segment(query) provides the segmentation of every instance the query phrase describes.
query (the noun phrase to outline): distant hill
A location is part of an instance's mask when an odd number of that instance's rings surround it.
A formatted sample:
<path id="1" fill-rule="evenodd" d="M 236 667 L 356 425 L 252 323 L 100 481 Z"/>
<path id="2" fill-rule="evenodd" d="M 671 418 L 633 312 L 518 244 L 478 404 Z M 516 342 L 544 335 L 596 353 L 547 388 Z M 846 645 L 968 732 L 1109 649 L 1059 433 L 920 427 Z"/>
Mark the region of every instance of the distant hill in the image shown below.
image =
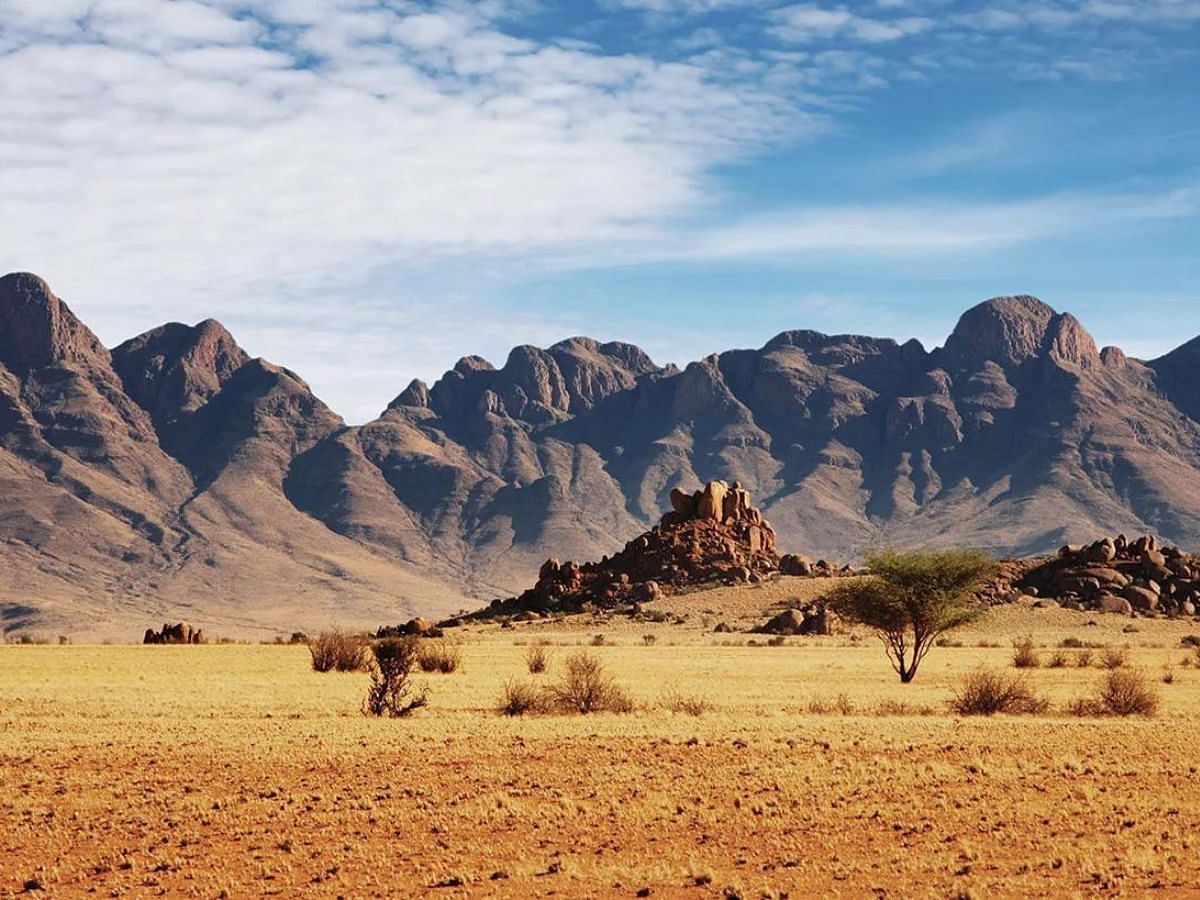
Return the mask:
<path id="1" fill-rule="evenodd" d="M 574 338 L 547 349 L 516 347 L 501 368 L 468 356 L 433 385 L 411 383 L 374 423 L 349 428 L 294 373 L 246 354 L 215 321 L 163 326 L 109 350 L 32 274 L 0 278 L 0 620 L 5 628 L 135 636 L 165 619 L 187 619 L 214 633 L 268 633 L 340 623 L 382 624 L 420 613 L 436 615 L 529 587 L 546 557 L 593 559 L 614 551 L 669 509 L 669 491 L 718 478 L 743 483 L 774 525 L 780 549 L 851 561 L 866 545 L 971 545 L 1020 556 L 1119 531 L 1153 533 L 1186 547 L 1200 547 L 1200 338 L 1148 364 L 1097 346 L 1079 321 L 1031 297 L 998 297 L 967 311 L 943 348 L 928 351 L 917 342 L 792 331 L 755 350 L 734 350 L 678 368 L 661 368 L 635 346 Z"/>

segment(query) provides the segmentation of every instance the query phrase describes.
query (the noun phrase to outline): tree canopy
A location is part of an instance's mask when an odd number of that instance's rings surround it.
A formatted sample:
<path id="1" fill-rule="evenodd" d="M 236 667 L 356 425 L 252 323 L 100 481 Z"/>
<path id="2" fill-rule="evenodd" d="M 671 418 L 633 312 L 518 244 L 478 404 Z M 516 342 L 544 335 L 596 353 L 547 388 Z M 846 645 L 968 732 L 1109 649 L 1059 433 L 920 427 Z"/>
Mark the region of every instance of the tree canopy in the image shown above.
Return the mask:
<path id="1" fill-rule="evenodd" d="M 916 551 L 877 550 L 866 555 L 869 576 L 840 586 L 827 598 L 828 605 L 843 619 L 873 628 L 882 641 L 892 664 L 903 683 L 912 682 L 923 659 L 940 635 L 982 618 L 986 611 L 971 601 L 971 596 L 996 570 L 996 562 L 984 552 L 971 550 Z"/>

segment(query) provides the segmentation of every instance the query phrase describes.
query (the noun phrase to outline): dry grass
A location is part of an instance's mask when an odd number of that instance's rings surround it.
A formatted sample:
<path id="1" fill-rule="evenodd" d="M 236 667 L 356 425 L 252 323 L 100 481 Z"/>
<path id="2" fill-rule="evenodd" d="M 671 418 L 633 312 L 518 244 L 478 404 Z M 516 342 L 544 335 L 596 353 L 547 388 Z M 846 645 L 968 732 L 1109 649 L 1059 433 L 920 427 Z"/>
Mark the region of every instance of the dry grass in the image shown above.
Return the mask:
<path id="1" fill-rule="evenodd" d="M 1018 640 L 1013 642 L 1013 650 L 1012 665 L 1017 668 L 1038 668 L 1041 663 L 1040 657 L 1035 649 L 1032 637 L 1028 635 Z"/>
<path id="2" fill-rule="evenodd" d="M 320 634 L 309 642 L 308 646 L 311 656 L 312 670 L 319 672 L 335 671 L 344 672 L 362 671 L 366 669 L 368 664 L 368 649 L 369 641 L 365 635 L 350 633 L 337 628 Z"/>
<path id="3" fill-rule="evenodd" d="M 549 710 L 547 692 L 541 687 L 531 683 L 510 678 L 504 684 L 497 706 L 498 712 L 511 717 L 544 713 Z"/>
<path id="4" fill-rule="evenodd" d="M 458 646 L 449 642 L 448 641 L 422 641 L 417 652 L 417 663 L 423 673 L 451 674 L 457 671 L 461 664 L 461 652 Z"/>
<path id="5" fill-rule="evenodd" d="M 549 664 L 549 654 L 546 648 L 541 645 L 534 645 L 529 648 L 525 655 L 526 668 L 529 673 L 534 675 L 543 674 L 547 671 Z"/>
<path id="6" fill-rule="evenodd" d="M 634 896 L 645 887 L 660 897 L 713 896 L 914 896 L 1188 896 L 1200 879 L 1200 857 L 1189 850 L 1200 825 L 1191 760 L 1200 719 L 1200 678 L 1188 669 L 1160 697 L 1157 715 L 1076 719 L 1056 712 L 1111 673 L 1073 668 L 1025 671 L 1027 686 L 1053 706 L 1045 717 L 956 717 L 945 706 L 964 677 L 982 665 L 1001 670 L 1011 664 L 1009 640 L 1029 632 L 1046 647 L 1076 632 L 1095 642 L 1120 642 L 1120 622 L 1038 610 L 1021 618 L 1002 611 L 995 636 L 965 635 L 966 648 L 936 647 L 914 685 L 899 685 L 875 643 L 848 638 L 798 639 L 776 650 L 714 645 L 711 630 L 662 627 L 654 647 L 643 646 L 646 623 L 460 633 L 463 666 L 453 679 L 415 674 L 414 689 L 432 685 L 428 706 L 407 720 L 361 717 L 367 673 L 331 678 L 312 673 L 305 648 L 284 646 L 126 647 L 0 647 L 0 897 L 36 880 L 46 897 L 103 896 Z M 633 714 L 498 716 L 497 700 L 508 678 L 530 683 L 522 640 L 554 640 L 552 680 L 600 627 L 613 645 L 588 650 L 633 700 Z M 1182 625 L 1145 619 L 1128 665 L 1157 673 L 1167 647 L 1178 663 Z M 714 705 L 699 718 L 662 709 L 663 684 Z M 813 697 L 827 697 L 828 715 L 806 709 Z"/>

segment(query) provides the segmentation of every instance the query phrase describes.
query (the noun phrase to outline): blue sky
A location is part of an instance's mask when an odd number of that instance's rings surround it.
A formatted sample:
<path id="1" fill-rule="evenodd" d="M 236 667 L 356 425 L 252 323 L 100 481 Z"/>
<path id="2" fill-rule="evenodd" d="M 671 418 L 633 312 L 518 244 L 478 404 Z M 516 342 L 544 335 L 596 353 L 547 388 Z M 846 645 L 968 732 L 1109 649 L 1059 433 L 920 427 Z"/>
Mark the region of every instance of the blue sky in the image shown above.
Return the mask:
<path id="1" fill-rule="evenodd" d="M 370 419 L 413 377 L 432 379 L 467 352 L 502 362 L 509 347 L 581 334 L 640 343 L 661 362 L 683 362 L 732 346 L 759 346 L 784 328 L 850 331 L 941 343 L 964 308 L 999 293 L 1032 293 L 1079 316 L 1100 340 L 1152 357 L 1200 333 L 1200 0 L 1009 0 L 989 4 L 928 0 L 793 4 L 774 0 L 597 0 L 559 4 L 530 0 L 0 0 L 0 269 L 40 272 L 110 344 L 167 320 L 222 319 L 249 350 L 297 370 L 349 421 Z"/>

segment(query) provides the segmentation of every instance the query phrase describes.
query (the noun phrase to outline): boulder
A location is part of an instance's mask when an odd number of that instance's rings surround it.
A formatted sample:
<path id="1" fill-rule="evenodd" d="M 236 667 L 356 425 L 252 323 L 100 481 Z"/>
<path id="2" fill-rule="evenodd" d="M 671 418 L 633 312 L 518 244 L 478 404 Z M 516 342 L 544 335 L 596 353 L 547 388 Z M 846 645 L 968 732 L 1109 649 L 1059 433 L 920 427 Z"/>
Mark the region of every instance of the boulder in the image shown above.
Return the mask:
<path id="1" fill-rule="evenodd" d="M 787 554 L 782 557 L 780 561 L 780 570 L 781 574 L 789 576 L 808 576 L 813 574 L 814 565 L 812 560 L 806 556 L 793 554 Z"/>
<path id="2" fill-rule="evenodd" d="M 1097 601 L 1097 606 L 1100 611 L 1110 613 L 1125 615 L 1132 615 L 1133 608 L 1130 602 L 1125 598 L 1110 594 L 1102 594 Z"/>
<path id="3" fill-rule="evenodd" d="M 689 518 L 693 517 L 696 512 L 696 508 L 694 495 L 688 494 L 677 488 L 671 491 L 670 496 L 670 501 L 674 512 L 679 515 Z"/>
<path id="4" fill-rule="evenodd" d="M 770 620 L 758 630 L 762 633 L 782 635 L 796 635 L 801 633 L 804 626 L 805 618 L 804 613 L 797 609 L 789 609 L 780 613 Z"/>
<path id="5" fill-rule="evenodd" d="M 1114 541 L 1108 537 L 1092 545 L 1087 552 L 1087 558 L 1089 562 L 1106 565 L 1114 560 L 1117 555 L 1117 550 Z"/>
<path id="6" fill-rule="evenodd" d="M 1147 588 L 1132 586 L 1124 588 L 1121 594 L 1131 605 L 1134 609 L 1148 611 L 1156 609 L 1160 602 L 1159 594 Z"/>
<path id="7" fill-rule="evenodd" d="M 703 490 L 699 501 L 697 505 L 696 514 L 699 519 L 720 522 L 724 522 L 724 502 L 729 489 L 727 484 L 722 481 L 712 481 L 707 484 Z"/>
<path id="8" fill-rule="evenodd" d="M 404 634 L 410 636 L 424 636 L 435 628 L 435 623 L 428 619 L 421 617 L 417 617 L 408 621 L 402 628 Z"/>
<path id="9" fill-rule="evenodd" d="M 1145 565 L 1160 569 L 1165 569 L 1166 563 L 1166 557 L 1161 553 L 1154 549 L 1147 548 L 1141 555 L 1141 561 Z"/>

